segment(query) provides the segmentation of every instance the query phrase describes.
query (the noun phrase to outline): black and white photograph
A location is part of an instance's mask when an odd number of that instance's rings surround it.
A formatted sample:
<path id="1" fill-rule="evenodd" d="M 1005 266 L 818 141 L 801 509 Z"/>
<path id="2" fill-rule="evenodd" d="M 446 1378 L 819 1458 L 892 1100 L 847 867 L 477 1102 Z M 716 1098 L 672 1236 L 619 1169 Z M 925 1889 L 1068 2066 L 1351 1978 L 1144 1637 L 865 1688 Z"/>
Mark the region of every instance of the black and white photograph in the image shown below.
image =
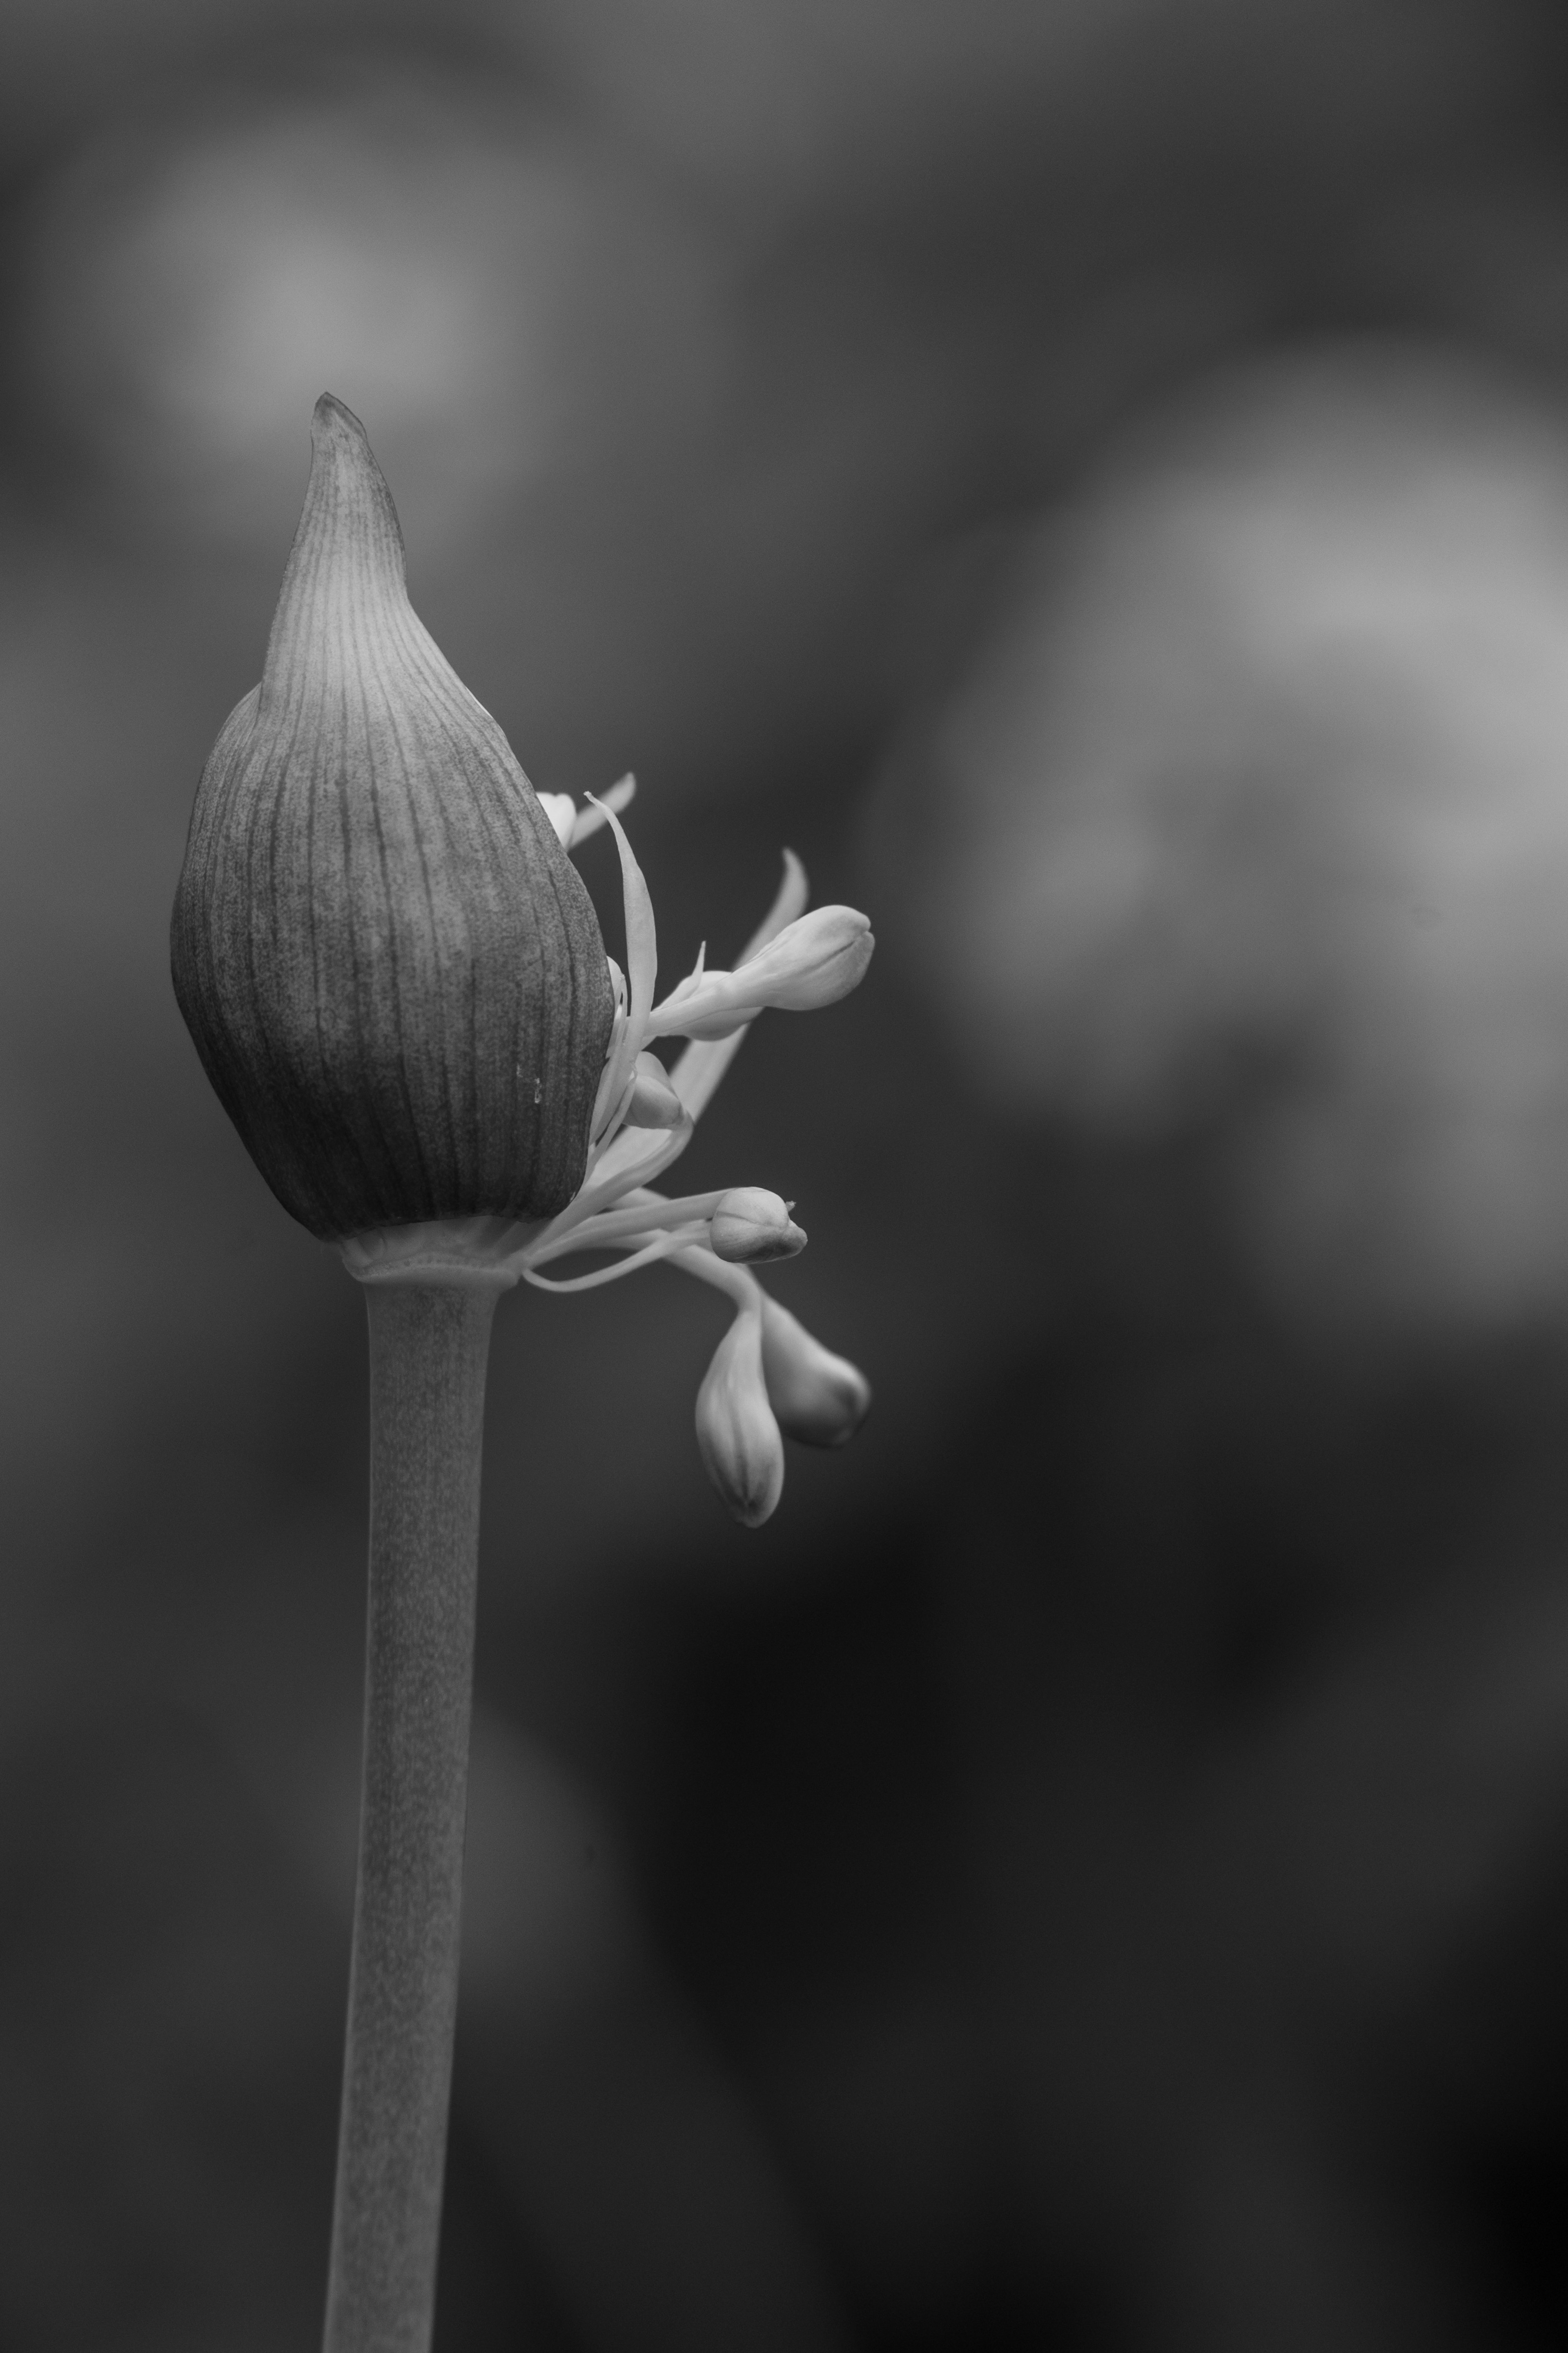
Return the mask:
<path id="1" fill-rule="evenodd" d="M 1568 16 L 1525 0 L 0 0 L 0 2353 L 1556 2353 L 1568 2345 Z"/>

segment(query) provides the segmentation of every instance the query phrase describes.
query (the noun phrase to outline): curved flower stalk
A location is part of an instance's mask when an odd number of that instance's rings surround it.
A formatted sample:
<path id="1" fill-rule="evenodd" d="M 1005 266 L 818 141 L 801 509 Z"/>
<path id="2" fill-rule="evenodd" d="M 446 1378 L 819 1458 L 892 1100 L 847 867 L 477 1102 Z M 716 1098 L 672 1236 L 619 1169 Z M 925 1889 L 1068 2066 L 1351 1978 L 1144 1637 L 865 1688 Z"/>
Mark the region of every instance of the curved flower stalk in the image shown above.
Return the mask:
<path id="1" fill-rule="evenodd" d="M 536 796 L 495 721 L 463 686 L 411 609 L 395 509 L 358 418 L 328 395 L 314 413 L 312 469 L 259 683 L 230 714 L 202 776 L 174 914 L 174 990 L 209 1077 L 262 1174 L 289 1213 L 340 1250 L 366 1293 L 371 1348 L 371 1526 L 362 1811 L 325 2353 L 427 2353 L 431 2335 L 457 1986 L 485 1374 L 495 1302 L 519 1282 L 572 1292 L 664 1260 L 724 1291 L 735 1314 L 697 1398 L 699 1451 L 734 1516 L 756 1526 L 779 1501 L 784 1435 L 838 1444 L 865 1416 L 868 1387 L 764 1295 L 752 1269 L 805 1245 L 786 1202 L 755 1186 L 669 1199 L 653 1187 L 682 1152 L 752 1019 L 767 1006 L 802 1011 L 834 1002 L 859 981 L 873 950 L 866 917 L 842 906 L 806 912 L 805 873 L 790 853 L 774 907 L 732 971 L 697 969 L 658 1002 L 653 907 L 622 823 L 631 779 L 579 812 L 565 795 Z M 605 824 L 614 828 L 625 889 L 626 969 L 609 958 L 568 849 Z M 612 1261 L 575 1276 L 546 1271 L 585 1250 Z M 688 1041 L 668 1072 L 651 1047 L 669 1037 Z"/>

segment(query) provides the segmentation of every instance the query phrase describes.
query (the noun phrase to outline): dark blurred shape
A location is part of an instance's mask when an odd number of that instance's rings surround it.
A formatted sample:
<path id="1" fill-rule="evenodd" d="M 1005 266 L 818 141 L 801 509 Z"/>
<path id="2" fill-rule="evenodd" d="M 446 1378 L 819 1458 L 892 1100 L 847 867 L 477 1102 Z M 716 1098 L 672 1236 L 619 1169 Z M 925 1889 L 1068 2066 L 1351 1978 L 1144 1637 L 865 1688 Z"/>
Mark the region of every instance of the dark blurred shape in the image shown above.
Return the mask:
<path id="1" fill-rule="evenodd" d="M 584 2346 L 721 2353 L 742 2344 L 765 2353 L 835 2353 L 850 2337 L 775 2164 L 699 2021 L 656 1958 L 632 1902 L 616 1842 L 571 1780 L 495 1724 L 481 1719 L 476 1747 L 465 1919 L 464 2027 L 458 2063 L 458 2108 L 516 2205 Z"/>
<path id="2" fill-rule="evenodd" d="M 316 2326 L 331 2182 L 334 2055 L 340 2033 L 338 1938 L 331 1921 L 258 1816 L 223 1748 L 205 1729 L 174 1709 L 112 1709 L 86 1716 L 68 1706 L 32 1739 L 9 1747 L 0 1777 L 0 1846 L 7 1890 L 7 1923 L 0 1950 L 0 2070 L 5 2120 L 0 2152 L 0 2333 L 14 2346 L 97 2346 L 255 2353 L 309 2338 Z"/>
<path id="3" fill-rule="evenodd" d="M 741 9 L 708 0 L 546 0 L 529 36 L 622 132 L 679 176 L 717 183 L 765 222 L 803 209 L 826 220 L 865 213 L 896 220 L 916 211 L 929 233 L 939 210 L 1116 179 L 1144 193 L 1197 142 L 1263 182 L 1321 167 L 1311 145 L 1331 118 L 1342 170 L 1472 117 L 1515 67 L 1528 19 L 1457 0 L 1422 6 L 1332 0 L 1122 0 L 1111 9 L 1071 0 L 781 0 Z"/>

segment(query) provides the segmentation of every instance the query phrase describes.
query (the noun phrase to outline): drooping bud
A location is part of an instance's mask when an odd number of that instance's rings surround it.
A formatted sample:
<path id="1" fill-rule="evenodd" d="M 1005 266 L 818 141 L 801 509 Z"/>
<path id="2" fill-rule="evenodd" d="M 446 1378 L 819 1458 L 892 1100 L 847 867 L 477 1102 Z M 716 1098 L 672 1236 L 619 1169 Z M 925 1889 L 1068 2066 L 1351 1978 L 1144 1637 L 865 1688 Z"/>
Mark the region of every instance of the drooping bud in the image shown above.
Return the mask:
<path id="1" fill-rule="evenodd" d="M 581 1184 L 613 1008 L 604 946 L 587 894 L 498 724 L 458 681 L 408 604 L 397 515 L 360 422 L 330 395 L 315 408 L 311 475 L 258 686 L 241 702 L 220 733 L 199 788 L 172 926 L 175 993 L 211 1081 L 263 1175 L 289 1212 L 321 1237 L 479 1214 L 526 1220 L 556 1213 Z"/>
<path id="2" fill-rule="evenodd" d="M 826 1349 L 789 1312 L 767 1296 L 763 1303 L 762 1363 L 770 1402 L 782 1430 L 797 1440 L 823 1447 L 841 1446 L 853 1436 L 870 1409 L 870 1385 L 853 1364 Z"/>
<path id="3" fill-rule="evenodd" d="M 709 1239 L 715 1256 L 731 1263 L 755 1264 L 795 1256 L 806 1245 L 806 1233 L 791 1220 L 791 1205 L 765 1188 L 750 1187 L 731 1189 L 722 1195 L 710 1215 Z"/>
<path id="4" fill-rule="evenodd" d="M 837 1001 L 859 985 L 876 945 L 866 915 L 845 905 L 828 905 L 813 910 L 783 927 L 754 956 L 733 971 L 698 969 L 652 1009 L 647 1035 L 679 1035 L 700 1040 L 721 1039 L 747 1024 L 766 1008 L 800 1011 L 818 1009 Z"/>
<path id="5" fill-rule="evenodd" d="M 784 1472 L 783 1442 L 777 1420 L 771 1407 L 763 1372 L 761 1317 L 754 1306 L 738 1313 L 714 1356 L 697 1396 L 695 1419 L 698 1445 L 708 1475 L 733 1517 L 751 1528 L 761 1525 L 774 1511 L 782 1493 Z"/>

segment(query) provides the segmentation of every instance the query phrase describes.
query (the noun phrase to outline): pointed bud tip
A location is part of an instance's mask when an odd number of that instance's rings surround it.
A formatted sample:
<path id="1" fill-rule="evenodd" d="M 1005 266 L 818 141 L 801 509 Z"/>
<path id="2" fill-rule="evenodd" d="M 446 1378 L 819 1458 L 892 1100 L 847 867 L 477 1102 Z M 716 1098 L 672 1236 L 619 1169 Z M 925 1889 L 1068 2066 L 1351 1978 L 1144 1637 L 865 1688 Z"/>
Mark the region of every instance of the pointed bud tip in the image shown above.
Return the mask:
<path id="1" fill-rule="evenodd" d="M 324 391 L 316 401 L 312 415 L 312 441 L 318 447 L 333 440 L 352 439 L 368 451 L 368 434 L 362 421 L 336 395 Z"/>
<path id="2" fill-rule="evenodd" d="M 407 617 L 402 531 L 392 495 L 362 421 L 337 396 L 324 391 L 312 411 L 310 467 L 301 513 L 281 589 L 263 677 L 263 697 L 272 702 L 289 666 L 321 661 L 337 641 L 336 624 L 327 617 L 338 597 L 366 598 L 380 608 L 373 626 L 384 627 L 393 607 L 401 620 Z M 390 663 L 394 672 L 402 667 L 408 649 L 400 645 Z"/>
<path id="3" fill-rule="evenodd" d="M 358 514 L 371 523 L 371 543 L 378 546 L 383 559 L 394 556 L 399 583 L 402 575 L 403 543 L 395 504 L 363 421 L 335 395 L 324 391 L 314 406 L 311 427 L 312 464 L 300 529 L 307 533 L 313 511 L 324 498 L 337 515 L 340 527 L 344 517 Z"/>

